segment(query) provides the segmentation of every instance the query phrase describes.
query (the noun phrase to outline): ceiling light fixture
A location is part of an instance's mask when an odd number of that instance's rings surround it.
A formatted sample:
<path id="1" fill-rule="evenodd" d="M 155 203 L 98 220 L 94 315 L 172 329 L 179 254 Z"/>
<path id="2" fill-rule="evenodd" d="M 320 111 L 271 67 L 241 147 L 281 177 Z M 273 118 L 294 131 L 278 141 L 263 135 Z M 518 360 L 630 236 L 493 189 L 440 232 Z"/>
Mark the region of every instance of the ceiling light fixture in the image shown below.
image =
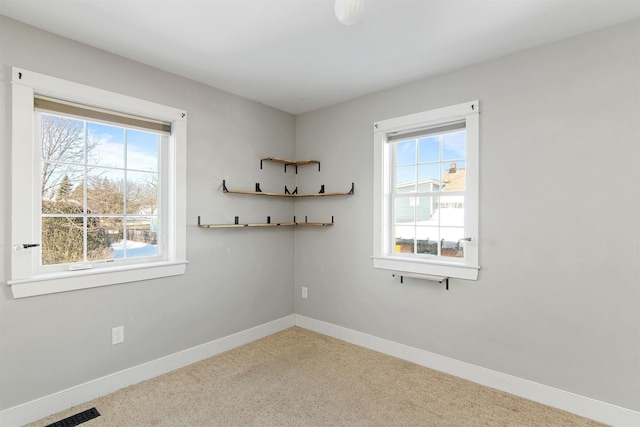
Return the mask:
<path id="1" fill-rule="evenodd" d="M 357 23 L 361 16 L 364 8 L 364 0 L 336 0 L 335 5 L 335 14 L 338 20 L 343 24 L 348 26 Z"/>

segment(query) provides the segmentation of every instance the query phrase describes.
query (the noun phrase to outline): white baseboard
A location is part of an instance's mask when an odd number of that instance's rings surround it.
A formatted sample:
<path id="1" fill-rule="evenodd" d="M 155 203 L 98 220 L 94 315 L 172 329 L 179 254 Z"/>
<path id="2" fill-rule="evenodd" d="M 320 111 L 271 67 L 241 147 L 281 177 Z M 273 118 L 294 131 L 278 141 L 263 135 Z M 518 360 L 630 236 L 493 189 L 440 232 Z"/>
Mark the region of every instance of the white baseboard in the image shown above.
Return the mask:
<path id="1" fill-rule="evenodd" d="M 521 397 L 617 427 L 633 427 L 640 426 L 640 412 L 635 411 L 527 380 L 436 354 L 325 322 L 299 315 L 295 315 L 295 325 L 304 328 L 395 357 L 462 378 Z"/>
<path id="2" fill-rule="evenodd" d="M 0 426 L 9 427 L 20 426 L 41 419 L 50 415 L 116 391 L 123 388 L 191 364 L 223 352 L 267 336 L 295 325 L 295 315 L 288 316 L 194 347 L 186 350 L 85 383 L 15 407 L 0 411 Z"/>
<path id="3" fill-rule="evenodd" d="M 0 425 L 7 427 L 20 426 L 105 395 L 126 387 L 188 365 L 283 330 L 295 325 L 408 361 L 554 407 L 588 418 L 617 427 L 634 427 L 640 425 L 640 412 L 620 407 L 579 395 L 467 363 L 325 322 L 298 315 L 290 315 L 265 324 L 122 371 L 106 376 L 0 412 Z"/>

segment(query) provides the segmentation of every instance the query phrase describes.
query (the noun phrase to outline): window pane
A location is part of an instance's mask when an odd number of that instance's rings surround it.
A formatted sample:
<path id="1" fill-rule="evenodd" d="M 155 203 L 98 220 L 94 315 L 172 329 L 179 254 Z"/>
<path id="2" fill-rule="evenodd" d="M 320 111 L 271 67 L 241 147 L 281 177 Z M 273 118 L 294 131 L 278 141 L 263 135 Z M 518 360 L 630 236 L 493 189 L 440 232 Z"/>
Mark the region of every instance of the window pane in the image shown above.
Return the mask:
<path id="1" fill-rule="evenodd" d="M 127 238 L 125 242 L 126 246 L 126 258 L 154 256 L 158 255 L 157 240 L 157 233 L 155 221 L 156 217 L 144 216 L 137 217 L 127 217 Z"/>
<path id="2" fill-rule="evenodd" d="M 417 253 L 422 254 L 438 255 L 438 236 L 439 235 L 437 227 L 431 227 L 417 226 Z"/>
<path id="3" fill-rule="evenodd" d="M 419 163 L 434 162 L 438 162 L 440 159 L 440 138 L 437 136 L 431 136 L 433 137 L 423 138 L 419 140 Z"/>
<path id="4" fill-rule="evenodd" d="M 130 172 L 127 175 L 127 214 L 157 215 L 158 211 L 158 173 Z"/>
<path id="5" fill-rule="evenodd" d="M 464 256 L 463 245 L 461 241 L 464 237 L 464 229 L 460 228 L 455 228 L 443 227 L 440 229 L 441 237 L 441 256 L 462 258 Z"/>
<path id="6" fill-rule="evenodd" d="M 396 157 L 398 165 L 415 164 L 416 162 L 416 140 L 407 140 L 395 144 L 396 148 Z"/>
<path id="7" fill-rule="evenodd" d="M 443 161 L 461 159 L 466 159 L 466 131 L 461 131 L 443 135 Z"/>
<path id="8" fill-rule="evenodd" d="M 95 217 L 91 216 L 87 218 L 87 260 L 92 261 L 109 260 L 115 258 L 115 254 L 112 248 L 112 244 L 122 237 L 122 218 L 104 217 Z"/>
<path id="9" fill-rule="evenodd" d="M 444 196 L 440 197 L 439 206 L 439 220 L 441 226 L 453 226 L 464 227 L 465 212 L 464 209 L 464 196 Z"/>
<path id="10" fill-rule="evenodd" d="M 394 221 L 396 223 L 414 223 L 415 219 L 415 202 L 416 198 L 412 197 L 399 197 L 395 199 L 395 207 L 394 212 L 395 216 Z"/>
<path id="11" fill-rule="evenodd" d="M 418 170 L 419 192 L 427 191 L 440 191 L 440 163 L 433 164 L 419 165 Z"/>
<path id="12" fill-rule="evenodd" d="M 124 129 L 120 127 L 96 123 L 87 123 L 88 132 L 87 147 L 87 163 L 90 165 L 99 165 L 105 167 L 120 168 L 124 168 Z"/>
<path id="13" fill-rule="evenodd" d="M 395 253 L 414 253 L 415 235 L 415 227 L 413 224 L 409 225 L 396 225 L 395 230 Z"/>
<path id="14" fill-rule="evenodd" d="M 402 185 L 406 189 L 410 187 L 415 191 L 416 173 L 416 165 L 411 166 L 400 166 L 396 168 L 396 182 L 399 190 Z"/>
<path id="15" fill-rule="evenodd" d="M 41 222 L 42 228 L 42 265 L 84 262 L 84 242 L 83 217 L 44 217 Z"/>
<path id="16" fill-rule="evenodd" d="M 84 121 L 45 114 L 40 114 L 41 119 L 40 124 L 41 128 L 41 156 L 43 161 L 59 162 L 80 164 L 84 164 Z"/>
<path id="17" fill-rule="evenodd" d="M 58 164 L 44 163 L 41 168 L 42 213 L 55 213 L 80 214 L 84 212 L 83 205 L 84 196 L 83 183 L 83 168 L 75 166 L 62 165 Z"/>
<path id="18" fill-rule="evenodd" d="M 428 197 L 420 197 L 416 199 L 416 209 L 417 223 L 420 225 L 437 225 L 437 218 L 435 221 L 433 217 L 436 211 L 437 207 L 437 202 L 438 198 Z"/>
<path id="19" fill-rule="evenodd" d="M 120 214 L 124 213 L 124 191 L 123 187 L 124 179 L 124 171 L 93 167 L 88 173 L 87 206 L 89 214 Z"/>
<path id="20" fill-rule="evenodd" d="M 141 171 L 158 172 L 159 146 L 160 136 L 156 134 L 137 130 L 127 129 L 127 169 L 132 169 Z"/>
<path id="21" fill-rule="evenodd" d="M 443 186 L 442 191 L 464 191 L 466 188 L 466 169 L 464 161 L 460 161 L 456 162 L 452 162 L 443 166 L 446 167 L 443 176 Z"/>

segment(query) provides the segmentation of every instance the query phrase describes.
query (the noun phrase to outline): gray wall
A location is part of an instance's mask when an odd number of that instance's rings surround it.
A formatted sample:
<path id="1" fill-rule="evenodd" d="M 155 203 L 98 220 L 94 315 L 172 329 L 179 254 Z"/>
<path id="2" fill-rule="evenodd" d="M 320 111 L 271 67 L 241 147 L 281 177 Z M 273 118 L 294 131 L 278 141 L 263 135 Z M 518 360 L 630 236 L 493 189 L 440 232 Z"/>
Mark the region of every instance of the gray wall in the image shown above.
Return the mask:
<path id="1" fill-rule="evenodd" d="M 296 233 L 296 313 L 635 410 L 640 410 L 640 164 L 640 20 L 452 72 L 297 117 L 296 157 L 322 159 L 322 172 L 299 175 L 299 187 L 324 183 L 334 189 L 355 181 L 357 194 L 349 199 L 298 202 L 295 209 L 335 215 L 336 225 L 328 232 Z M 481 100 L 480 179 L 480 272 L 478 282 L 451 280 L 449 292 L 441 285 L 409 279 L 402 285 L 387 272 L 372 269 L 372 122 L 476 99 Z M 308 299 L 300 298 L 300 286 L 308 287 Z"/>
<path id="2" fill-rule="evenodd" d="M 293 184 L 294 175 L 282 173 L 280 167 L 260 171 L 260 158 L 266 156 L 294 157 L 295 147 L 295 118 L 288 114 L 194 82 L 64 39 L 5 18 L 0 18 L 1 61 L 0 172 L 0 293 L 0 410 L 4 409 L 261 324 L 293 313 L 293 230 L 208 230 L 195 228 L 198 214 L 206 222 L 232 223 L 235 215 L 246 221 L 264 221 L 269 214 L 274 219 L 291 219 L 295 207 L 287 200 L 268 200 L 220 193 L 222 178 L 235 188 L 251 188 L 256 181 L 266 188 Z M 190 262 L 185 276 L 14 300 L 5 284 L 9 274 L 10 216 L 10 66 L 15 66 L 188 110 L 188 207 L 187 255 Z M 111 347 L 111 327 L 125 325 L 125 344 Z"/>

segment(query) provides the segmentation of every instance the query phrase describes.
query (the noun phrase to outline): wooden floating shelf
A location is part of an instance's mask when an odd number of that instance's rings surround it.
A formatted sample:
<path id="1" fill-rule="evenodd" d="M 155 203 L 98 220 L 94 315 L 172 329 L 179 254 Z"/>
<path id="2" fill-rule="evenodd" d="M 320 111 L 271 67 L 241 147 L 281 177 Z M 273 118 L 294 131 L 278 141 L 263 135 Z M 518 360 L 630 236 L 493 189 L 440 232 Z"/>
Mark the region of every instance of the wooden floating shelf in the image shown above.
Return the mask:
<path id="1" fill-rule="evenodd" d="M 282 226 L 280 227 L 295 226 L 332 226 L 332 223 L 250 223 L 246 224 L 201 224 L 197 227 L 204 228 L 235 228 L 258 227 L 275 227 Z"/>
<path id="2" fill-rule="evenodd" d="M 353 182 L 351 189 L 347 192 L 325 192 L 323 184 L 319 193 L 297 193 L 297 188 L 291 193 L 285 186 L 285 193 L 263 192 L 260 188 L 259 183 L 256 183 L 256 191 L 240 190 L 229 190 L 226 186 L 226 180 L 223 180 L 223 187 L 222 191 L 226 193 L 235 194 L 270 196 L 279 197 L 312 197 L 335 196 L 340 196 L 353 195 L 355 190 L 355 186 Z"/>
<path id="3" fill-rule="evenodd" d="M 294 166 L 297 174 L 297 170 L 298 166 L 302 166 L 306 165 L 317 164 L 318 166 L 318 171 L 320 171 L 320 161 L 314 160 L 306 160 L 296 161 L 283 159 L 272 157 L 261 158 L 261 164 L 260 168 L 262 169 L 264 161 L 267 161 L 276 163 L 283 164 L 285 173 L 287 170 L 287 166 Z"/>
<path id="4" fill-rule="evenodd" d="M 396 275 L 400 276 L 400 284 L 404 283 L 404 277 L 406 277 L 424 280 L 433 281 L 440 283 L 445 283 L 446 290 L 449 290 L 449 276 L 440 276 L 423 274 L 404 272 L 399 272 L 395 271 L 392 275 L 394 278 Z"/>
<path id="5" fill-rule="evenodd" d="M 270 222 L 270 217 L 268 217 L 266 223 L 252 223 L 240 224 L 237 217 L 235 217 L 235 224 L 201 224 L 200 220 L 200 216 L 198 216 L 198 222 L 197 226 L 200 228 L 236 228 L 259 227 L 285 227 L 312 226 L 318 227 L 327 226 L 333 226 L 333 216 L 332 218 L 332 222 L 307 222 L 305 217 L 305 222 L 296 222 L 294 217 L 294 222 L 278 222 L 276 223 Z"/>
<path id="6" fill-rule="evenodd" d="M 257 195 L 279 197 L 312 197 L 333 196 L 350 195 L 353 193 L 345 192 L 319 193 L 299 194 L 288 194 L 265 192 L 257 192 L 238 190 L 229 190 L 225 193 L 236 194 Z"/>

